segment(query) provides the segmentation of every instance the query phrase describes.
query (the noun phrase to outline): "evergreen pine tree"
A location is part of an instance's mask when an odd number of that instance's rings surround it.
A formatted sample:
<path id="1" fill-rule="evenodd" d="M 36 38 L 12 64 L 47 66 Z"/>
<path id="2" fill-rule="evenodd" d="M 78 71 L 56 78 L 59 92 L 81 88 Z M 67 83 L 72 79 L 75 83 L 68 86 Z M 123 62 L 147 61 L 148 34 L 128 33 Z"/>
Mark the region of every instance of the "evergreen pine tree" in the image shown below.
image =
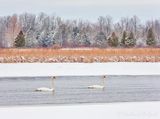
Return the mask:
<path id="1" fill-rule="evenodd" d="M 151 27 L 148 31 L 146 43 L 148 46 L 154 46 L 156 44 L 155 37 L 154 33 L 152 28 Z"/>
<path id="2" fill-rule="evenodd" d="M 112 37 L 109 37 L 108 41 L 108 45 L 112 47 L 117 47 L 118 45 L 118 38 L 115 33 L 114 31 L 111 36 Z"/>
<path id="3" fill-rule="evenodd" d="M 123 33 L 121 41 L 121 46 L 125 46 L 125 41 L 127 37 L 127 35 L 126 31 L 123 31 Z"/>
<path id="4" fill-rule="evenodd" d="M 107 41 L 106 43 L 107 39 L 104 33 L 105 32 L 100 31 L 102 32 L 100 32 L 96 35 L 95 44 L 97 47 L 104 48 L 107 46 Z"/>
<path id="5" fill-rule="evenodd" d="M 42 33 L 39 38 L 39 43 L 40 43 L 42 47 L 50 47 L 54 45 L 55 43 L 55 38 L 54 40 L 53 35 L 54 34 L 50 33 L 51 34 L 43 32 Z"/>
<path id="6" fill-rule="evenodd" d="M 125 46 L 128 47 L 134 47 L 136 44 L 136 38 L 135 40 L 133 32 L 130 32 L 129 36 L 125 41 Z"/>
<path id="7" fill-rule="evenodd" d="M 22 31 L 20 31 L 20 32 L 16 38 L 14 44 L 15 47 L 24 47 L 25 45 L 25 37 Z"/>
<path id="8" fill-rule="evenodd" d="M 81 45 L 87 47 L 89 47 L 91 44 L 89 38 L 87 34 L 84 34 L 81 39 L 80 44 Z"/>

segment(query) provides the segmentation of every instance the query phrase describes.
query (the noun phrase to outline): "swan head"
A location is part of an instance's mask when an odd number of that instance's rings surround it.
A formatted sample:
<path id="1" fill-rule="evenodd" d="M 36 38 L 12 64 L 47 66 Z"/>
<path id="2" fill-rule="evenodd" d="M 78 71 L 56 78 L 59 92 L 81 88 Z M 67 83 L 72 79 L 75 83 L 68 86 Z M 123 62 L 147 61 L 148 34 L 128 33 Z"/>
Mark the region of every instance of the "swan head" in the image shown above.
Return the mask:
<path id="1" fill-rule="evenodd" d="M 52 79 L 56 79 L 56 76 L 52 76 Z"/>
<path id="2" fill-rule="evenodd" d="M 104 79 L 108 76 L 104 75 L 103 78 Z"/>

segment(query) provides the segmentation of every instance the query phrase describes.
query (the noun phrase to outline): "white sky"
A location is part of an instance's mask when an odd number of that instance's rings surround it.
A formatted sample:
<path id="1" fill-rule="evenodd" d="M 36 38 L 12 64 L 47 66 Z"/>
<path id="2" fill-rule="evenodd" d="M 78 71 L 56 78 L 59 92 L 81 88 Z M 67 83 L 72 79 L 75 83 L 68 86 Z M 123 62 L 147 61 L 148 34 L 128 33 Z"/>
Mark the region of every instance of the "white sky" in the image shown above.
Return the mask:
<path id="1" fill-rule="evenodd" d="M 55 14 L 63 18 L 68 19 L 76 18 L 77 20 L 78 18 L 95 21 L 96 20 L 98 16 L 102 16 L 109 15 L 113 17 L 115 21 L 121 17 L 123 17 L 136 15 L 138 16 L 143 20 L 149 19 L 160 18 L 160 13 L 159 15 L 160 7 L 160 0 L 0 0 L 0 16 L 6 15 L 10 15 L 14 13 L 25 13 L 23 12 L 35 13 L 37 14 L 41 12 L 44 12 L 48 14 Z"/>

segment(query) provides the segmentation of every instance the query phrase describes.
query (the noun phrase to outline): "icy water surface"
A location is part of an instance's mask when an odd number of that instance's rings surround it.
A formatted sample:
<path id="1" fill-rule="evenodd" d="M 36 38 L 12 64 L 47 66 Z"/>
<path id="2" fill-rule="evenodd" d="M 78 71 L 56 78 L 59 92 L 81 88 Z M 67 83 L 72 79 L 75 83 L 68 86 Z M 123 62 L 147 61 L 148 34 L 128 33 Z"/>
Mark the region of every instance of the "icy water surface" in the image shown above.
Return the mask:
<path id="1" fill-rule="evenodd" d="M 55 81 L 55 92 L 37 92 L 33 91 L 37 88 L 42 87 L 51 87 L 51 81 L 50 77 L 30 77 L 4 78 L 0 78 L 0 106 L 19 105 L 29 105 L 58 104 L 69 104 L 92 103 L 103 103 L 114 102 L 147 101 L 160 101 L 160 76 L 108 76 L 106 80 L 105 81 L 105 88 L 104 90 L 98 89 L 88 89 L 87 86 L 96 84 L 101 85 L 103 81 L 102 82 L 102 77 L 96 76 L 98 77 L 73 77 L 69 76 L 71 77 L 58 77 Z"/>

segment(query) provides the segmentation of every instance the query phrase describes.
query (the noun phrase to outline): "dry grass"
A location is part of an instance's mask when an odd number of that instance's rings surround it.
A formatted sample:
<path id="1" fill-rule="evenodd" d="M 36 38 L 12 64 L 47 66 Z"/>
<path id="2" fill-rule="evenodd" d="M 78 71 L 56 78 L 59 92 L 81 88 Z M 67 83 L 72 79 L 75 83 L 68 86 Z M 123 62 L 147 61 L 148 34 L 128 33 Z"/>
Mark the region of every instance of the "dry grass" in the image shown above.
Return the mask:
<path id="1" fill-rule="evenodd" d="M 117 56 L 127 56 L 125 55 L 132 56 L 138 56 L 142 55 L 151 56 L 160 56 L 160 48 L 136 48 L 134 49 L 0 49 L 0 57 L 9 57 L 16 56 L 33 57 L 47 57 L 64 56 L 108 56 L 112 55 Z"/>
<path id="2" fill-rule="evenodd" d="M 139 48 L 135 49 L 0 49 L 0 63 L 11 63 L 30 62 L 30 63 L 37 62 L 43 62 L 47 63 L 56 62 L 83 62 L 87 63 L 96 62 L 160 62 L 160 49 L 158 48 Z"/>

